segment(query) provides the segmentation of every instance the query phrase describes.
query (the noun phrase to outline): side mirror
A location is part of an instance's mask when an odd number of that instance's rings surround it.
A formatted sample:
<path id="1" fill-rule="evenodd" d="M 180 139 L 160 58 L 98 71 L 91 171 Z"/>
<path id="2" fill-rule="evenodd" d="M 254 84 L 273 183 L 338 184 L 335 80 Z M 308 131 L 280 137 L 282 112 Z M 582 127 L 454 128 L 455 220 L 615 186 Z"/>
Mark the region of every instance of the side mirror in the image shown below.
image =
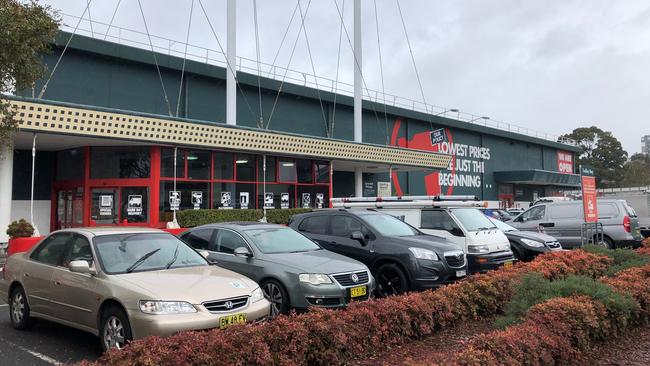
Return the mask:
<path id="1" fill-rule="evenodd" d="M 362 232 L 358 231 L 355 231 L 351 233 L 350 237 L 351 239 L 359 241 L 362 246 L 364 246 L 367 244 L 366 239 Z"/>
<path id="2" fill-rule="evenodd" d="M 89 264 L 86 260 L 74 260 L 76 261 L 71 261 L 68 266 L 68 267 L 71 272 L 85 274 L 91 274 L 91 270 Z"/>
<path id="3" fill-rule="evenodd" d="M 234 251 L 234 255 L 238 257 L 242 257 L 247 258 L 252 257 L 252 253 L 250 252 L 248 248 L 244 247 L 236 247 Z"/>

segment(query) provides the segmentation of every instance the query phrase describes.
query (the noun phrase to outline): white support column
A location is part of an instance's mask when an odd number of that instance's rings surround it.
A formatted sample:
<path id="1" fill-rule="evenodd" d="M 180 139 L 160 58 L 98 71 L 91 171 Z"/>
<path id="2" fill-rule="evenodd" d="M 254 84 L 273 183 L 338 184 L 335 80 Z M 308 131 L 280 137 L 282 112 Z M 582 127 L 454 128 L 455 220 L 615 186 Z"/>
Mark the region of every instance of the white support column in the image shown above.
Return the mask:
<path id="1" fill-rule="evenodd" d="M 361 143 L 362 141 L 362 75 L 362 59 L 361 14 L 361 0 L 354 0 L 354 142 Z M 362 197 L 363 191 L 362 172 L 360 168 L 355 168 L 355 197 Z"/>
<path id="2" fill-rule="evenodd" d="M 0 243 L 6 243 L 8 240 L 6 233 L 7 228 L 10 223 L 11 219 L 12 193 L 13 167 L 13 157 L 14 153 L 13 148 L 13 142 L 2 146 L 0 146 Z"/>
<path id="3" fill-rule="evenodd" d="M 236 114 L 237 103 L 236 100 L 237 97 L 236 92 L 236 38 L 236 0 L 227 0 L 227 56 L 227 78 L 226 83 L 227 93 L 226 97 L 227 101 L 226 110 L 226 123 L 229 125 L 237 125 Z"/>

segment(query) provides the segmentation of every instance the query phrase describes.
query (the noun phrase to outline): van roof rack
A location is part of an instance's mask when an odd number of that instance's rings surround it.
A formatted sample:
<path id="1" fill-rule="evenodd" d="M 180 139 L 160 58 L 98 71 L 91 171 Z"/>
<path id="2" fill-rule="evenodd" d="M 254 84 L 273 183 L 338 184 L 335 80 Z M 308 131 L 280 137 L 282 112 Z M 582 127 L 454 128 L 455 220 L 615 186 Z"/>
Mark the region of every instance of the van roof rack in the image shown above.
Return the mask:
<path id="1" fill-rule="evenodd" d="M 401 196 L 379 197 L 364 197 L 332 198 L 330 201 L 333 208 L 363 208 L 370 209 L 392 207 L 415 207 L 419 208 L 428 207 L 487 207 L 487 201 L 481 202 L 476 196 L 464 195 L 447 195 L 443 196 L 440 195 L 436 196 Z"/>

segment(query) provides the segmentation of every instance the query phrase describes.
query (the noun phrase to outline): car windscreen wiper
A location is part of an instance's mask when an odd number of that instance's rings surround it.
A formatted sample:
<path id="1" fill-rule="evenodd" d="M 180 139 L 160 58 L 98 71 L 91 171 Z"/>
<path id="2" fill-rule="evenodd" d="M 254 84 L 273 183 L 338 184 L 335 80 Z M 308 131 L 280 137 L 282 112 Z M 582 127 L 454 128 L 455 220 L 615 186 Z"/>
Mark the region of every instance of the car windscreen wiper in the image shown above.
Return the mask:
<path id="1" fill-rule="evenodd" d="M 179 244 L 181 243 L 177 243 L 173 256 L 170 262 L 167 263 L 165 267 L 167 269 L 169 269 L 175 262 L 177 260 L 178 254 Z"/>
<path id="2" fill-rule="evenodd" d="M 159 248 L 147 253 L 140 258 L 130 266 L 126 269 L 126 273 L 130 273 L 147 259 L 160 250 L 160 248 Z"/>

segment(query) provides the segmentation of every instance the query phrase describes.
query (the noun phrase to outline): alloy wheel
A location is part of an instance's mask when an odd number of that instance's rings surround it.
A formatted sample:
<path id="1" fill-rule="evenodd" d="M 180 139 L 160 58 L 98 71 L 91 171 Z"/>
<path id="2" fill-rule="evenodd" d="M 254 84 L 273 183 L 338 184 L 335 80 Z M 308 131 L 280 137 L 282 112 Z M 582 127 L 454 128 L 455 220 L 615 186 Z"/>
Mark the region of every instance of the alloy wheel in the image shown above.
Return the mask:
<path id="1" fill-rule="evenodd" d="M 24 317 L 25 307 L 25 300 L 23 295 L 21 292 L 17 292 L 13 297 L 12 301 L 11 312 L 12 317 L 15 324 L 21 323 Z"/>
<path id="2" fill-rule="evenodd" d="M 282 310 L 283 306 L 283 298 L 282 293 L 280 289 L 276 284 L 269 282 L 264 285 L 262 291 L 263 289 L 264 294 L 267 299 L 271 304 L 271 310 L 270 317 L 273 318 L 280 314 Z"/>
<path id="3" fill-rule="evenodd" d="M 403 291 L 403 285 L 401 279 L 399 275 L 396 271 L 390 269 L 386 269 L 379 274 L 378 279 L 378 288 L 379 294 L 383 297 L 391 296 L 401 294 Z"/>
<path id="4" fill-rule="evenodd" d="M 126 345 L 126 341 L 125 332 L 123 325 L 119 318 L 115 316 L 110 316 L 106 321 L 104 328 L 103 335 L 103 341 L 106 349 L 110 349 L 113 348 L 118 349 L 122 349 Z"/>

